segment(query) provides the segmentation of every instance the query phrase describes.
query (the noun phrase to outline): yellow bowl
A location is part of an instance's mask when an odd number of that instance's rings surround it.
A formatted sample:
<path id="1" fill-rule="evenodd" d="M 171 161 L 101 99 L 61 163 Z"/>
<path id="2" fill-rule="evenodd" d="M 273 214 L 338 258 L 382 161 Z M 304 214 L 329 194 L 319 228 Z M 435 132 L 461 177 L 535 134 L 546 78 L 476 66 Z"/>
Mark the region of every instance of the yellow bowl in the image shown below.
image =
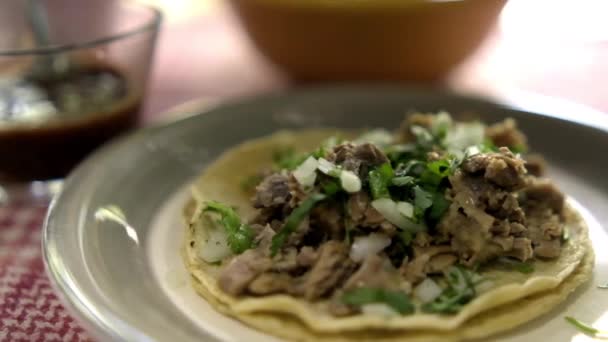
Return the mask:
<path id="1" fill-rule="evenodd" d="M 250 0 L 230 0 L 253 41 L 262 53 L 296 79 L 314 81 L 381 80 L 433 81 L 442 78 L 474 52 L 491 29 L 507 0 Z"/>

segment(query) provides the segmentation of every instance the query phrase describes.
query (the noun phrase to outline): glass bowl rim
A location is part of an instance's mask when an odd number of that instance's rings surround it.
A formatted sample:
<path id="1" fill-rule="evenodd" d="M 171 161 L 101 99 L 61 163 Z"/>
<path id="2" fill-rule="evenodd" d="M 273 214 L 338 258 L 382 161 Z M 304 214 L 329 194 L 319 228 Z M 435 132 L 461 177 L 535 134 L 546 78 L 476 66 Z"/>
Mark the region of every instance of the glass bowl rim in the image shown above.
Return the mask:
<path id="1" fill-rule="evenodd" d="M 44 46 L 40 47 L 23 49 L 0 50 L 0 57 L 7 56 L 18 56 L 45 55 L 54 54 L 76 50 L 89 48 L 110 43 L 143 33 L 148 32 L 157 32 L 163 17 L 162 12 L 158 9 L 152 6 L 134 1 L 127 4 L 147 9 L 152 14 L 150 19 L 146 19 L 144 23 L 128 30 L 124 30 L 114 34 L 79 42 Z M 120 1 L 124 3 L 128 2 Z"/>

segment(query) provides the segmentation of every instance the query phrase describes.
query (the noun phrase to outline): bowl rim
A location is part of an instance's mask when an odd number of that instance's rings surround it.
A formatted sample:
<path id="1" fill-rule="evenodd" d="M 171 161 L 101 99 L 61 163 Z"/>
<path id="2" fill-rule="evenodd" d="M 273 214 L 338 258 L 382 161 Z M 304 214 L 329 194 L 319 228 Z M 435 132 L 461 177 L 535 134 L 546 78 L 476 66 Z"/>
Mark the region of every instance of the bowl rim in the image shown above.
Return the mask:
<path id="1" fill-rule="evenodd" d="M 134 6 L 146 9 L 151 14 L 150 18 L 146 19 L 143 24 L 137 26 L 131 29 L 126 30 L 110 35 L 105 35 L 99 38 L 90 39 L 85 41 L 37 47 L 35 48 L 0 50 L 0 57 L 11 56 L 47 55 L 83 49 L 110 43 L 143 33 L 148 32 L 157 33 L 163 19 L 163 15 L 161 11 L 155 7 L 143 3 L 138 1 L 132 1 L 126 2 L 122 2 L 130 6 Z"/>

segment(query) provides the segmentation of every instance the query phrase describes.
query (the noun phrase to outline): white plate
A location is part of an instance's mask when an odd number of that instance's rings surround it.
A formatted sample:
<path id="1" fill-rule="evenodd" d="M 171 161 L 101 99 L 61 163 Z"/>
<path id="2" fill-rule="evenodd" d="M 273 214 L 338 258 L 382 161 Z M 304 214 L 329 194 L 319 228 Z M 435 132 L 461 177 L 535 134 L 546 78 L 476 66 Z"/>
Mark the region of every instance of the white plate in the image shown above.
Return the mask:
<path id="1" fill-rule="evenodd" d="M 515 117 L 530 138 L 533 148 L 548 157 L 552 176 L 565 191 L 587 209 L 581 209 L 590 223 L 596 258 L 594 278 L 549 314 L 495 340 L 506 341 L 578 341 L 586 339 L 562 319 L 565 315 L 571 315 L 600 327 L 608 327 L 608 290 L 596 289 L 595 284 L 608 282 L 608 235 L 598 222 L 604 225 L 608 222 L 608 180 L 604 172 L 608 167 L 602 148 L 608 146 L 607 119 L 595 112 L 579 109 L 569 114 L 563 112 L 563 106 L 551 111 L 534 114 L 481 100 L 439 93 L 398 88 L 358 87 L 342 87 L 311 90 L 254 99 L 216 108 L 204 114 L 140 131 L 102 148 L 77 169 L 66 182 L 63 193 L 53 203 L 44 229 L 43 246 L 48 272 L 67 305 L 99 340 L 203 341 L 208 340 L 239 341 L 272 341 L 276 339 L 246 327 L 237 321 L 220 315 L 192 290 L 180 258 L 179 249 L 184 230 L 179 219 L 179 211 L 186 195 L 185 187 L 210 162 L 224 150 L 244 140 L 268 134 L 279 128 L 295 129 L 321 125 L 347 128 L 364 127 L 394 127 L 408 108 L 429 111 L 444 109 L 452 112 L 475 111 L 486 121 L 495 121 L 507 116 Z M 108 215 L 108 209 L 114 210 L 114 215 Z"/>

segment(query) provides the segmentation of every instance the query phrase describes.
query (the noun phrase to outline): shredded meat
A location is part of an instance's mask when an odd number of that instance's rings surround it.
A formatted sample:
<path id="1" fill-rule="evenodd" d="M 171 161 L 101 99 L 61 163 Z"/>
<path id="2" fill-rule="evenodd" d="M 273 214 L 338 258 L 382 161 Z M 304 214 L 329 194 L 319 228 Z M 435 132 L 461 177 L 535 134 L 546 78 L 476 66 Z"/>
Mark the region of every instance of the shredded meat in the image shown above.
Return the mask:
<path id="1" fill-rule="evenodd" d="M 526 238 L 514 238 L 513 243 L 513 247 L 507 254 L 507 255 L 518 259 L 522 261 L 525 261 L 533 257 L 533 251 L 530 239 Z"/>
<path id="2" fill-rule="evenodd" d="M 505 147 L 501 147 L 498 153 L 491 153 L 479 154 L 469 157 L 463 162 L 462 169 L 466 172 L 473 174 L 478 173 L 482 173 L 484 178 L 493 183 L 510 191 L 517 190 L 525 185 L 525 177 L 526 171 L 523 160 L 518 158 Z"/>
<path id="3" fill-rule="evenodd" d="M 359 287 L 376 287 L 389 288 L 394 287 L 398 284 L 395 281 L 396 270 L 391 269 L 393 265 L 387 264 L 386 259 L 375 254 L 371 254 L 366 257 L 359 268 L 346 282 L 343 288 L 347 290 Z"/>
<path id="4" fill-rule="evenodd" d="M 290 198 L 290 190 L 288 184 L 288 177 L 279 173 L 275 173 L 265 178 L 256 188 L 256 192 L 253 203 L 255 208 L 267 208 L 283 206 Z"/>
<path id="5" fill-rule="evenodd" d="M 341 242 L 335 241 L 329 241 L 320 247 L 319 256 L 316 262 L 307 275 L 303 285 L 304 293 L 304 297 L 308 300 L 315 300 L 328 294 L 334 288 L 340 286 L 347 276 L 351 273 L 354 268 L 354 264 L 348 256 L 349 247 Z"/>
<path id="6" fill-rule="evenodd" d="M 350 196 L 347 202 L 347 207 L 351 222 L 352 222 L 355 227 L 378 229 L 390 237 L 394 236 L 397 230 L 395 226 L 386 220 L 383 215 L 379 213 L 376 209 L 371 206 L 371 200 L 369 196 L 366 192 L 360 191 Z"/>
<path id="7" fill-rule="evenodd" d="M 336 181 L 334 176 L 317 173 L 317 182 L 311 187 L 303 188 L 290 171 L 268 173 L 257 187 L 252 201 L 258 215 L 247 223 L 255 234 L 252 249 L 234 257 L 220 272 L 219 285 L 224 292 L 234 296 L 246 294 L 257 296 L 284 293 L 310 301 L 329 299 L 328 311 L 337 316 L 349 315 L 361 310 L 356 306 L 347 305 L 339 299 L 347 292 L 361 287 L 397 290 L 410 294 L 412 287 L 431 275 L 444 274 L 455 263 L 470 267 L 504 257 L 527 261 L 535 258 L 548 259 L 560 257 L 563 241 L 565 197 L 551 181 L 537 177 L 544 173 L 545 164 L 541 157 L 529 154 L 526 161 L 510 150 L 527 148 L 526 138 L 510 118 L 487 128 L 485 134 L 500 149 L 496 152 L 480 153 L 468 157 L 438 183 L 427 182 L 426 174 L 420 175 L 424 162 L 442 160 L 449 157 L 437 137 L 415 145 L 417 150 L 404 153 L 391 161 L 396 175 L 416 178 L 417 185 L 432 193 L 433 206 L 428 210 L 436 210 L 436 194 L 444 194 L 448 208 L 437 219 L 431 211 L 416 213 L 416 220 L 421 217 L 428 229 L 416 233 L 412 240 L 373 207 L 368 176 L 371 169 L 390 161 L 383 151 L 370 143 L 342 143 L 324 152 L 324 157 L 342 169 L 351 171 L 360 176 L 363 188 L 355 193 L 340 192 L 326 197 L 300 218 L 296 229 L 289 233 L 276 254 L 271 256 L 272 239 L 284 228 L 289 216 L 312 193 L 325 193 L 327 181 Z M 372 253 L 354 261 L 349 255 L 353 239 L 363 237 L 376 231 L 390 238 L 380 253 L 369 244 Z M 410 114 L 397 133 L 397 141 L 413 142 L 412 126 L 432 128 L 434 116 L 426 114 Z M 407 186 L 390 186 L 391 200 L 418 203 L 418 192 Z"/>
<path id="8" fill-rule="evenodd" d="M 314 209 L 311 213 L 311 223 L 323 231 L 332 239 L 342 239 L 344 236 L 344 218 L 341 209 L 337 205 L 325 204 L 321 204 Z"/>
<path id="9" fill-rule="evenodd" d="M 236 296 L 242 294 L 250 283 L 259 275 L 272 267 L 272 260 L 264 255 L 262 251 L 258 249 L 251 249 L 246 251 L 242 254 L 234 258 L 222 271 L 219 278 L 218 283 L 221 289 L 228 294 Z"/>
<path id="10" fill-rule="evenodd" d="M 248 286 L 248 292 L 255 295 L 266 295 L 283 292 L 291 292 L 293 281 L 292 277 L 285 273 L 274 273 L 266 272 L 268 273 L 263 273 L 256 277 Z"/>
<path id="11" fill-rule="evenodd" d="M 272 270 L 278 272 L 290 272 L 298 268 L 297 257 L 298 253 L 296 247 L 290 247 L 285 249 L 278 255 L 274 257 L 273 263 Z"/>
<path id="12" fill-rule="evenodd" d="M 545 175 L 546 169 L 546 161 L 541 155 L 537 154 L 528 154 L 525 159 L 525 166 L 529 174 L 537 177 L 541 177 Z"/>
<path id="13" fill-rule="evenodd" d="M 530 183 L 525 190 L 524 193 L 527 202 L 532 205 L 542 205 L 548 207 L 558 214 L 562 212 L 564 205 L 564 196 L 562 192 L 558 190 L 556 186 L 550 181 L 546 179 L 537 179 L 530 180 Z"/>
<path id="14" fill-rule="evenodd" d="M 376 147 L 375 145 L 368 143 L 357 145 L 351 143 L 347 143 L 336 146 L 332 152 L 328 154 L 327 159 L 341 166 L 345 169 L 353 172 L 361 177 L 365 177 L 371 168 L 385 163 L 389 161 L 385 154 Z"/>
<path id="15" fill-rule="evenodd" d="M 438 230 L 445 239 L 450 241 L 450 245 L 462 264 L 470 265 L 491 260 L 499 256 L 511 256 L 523 261 L 534 257 L 535 237 L 529 238 L 531 233 L 526 213 L 520 205 L 518 198 L 520 189 L 524 189 L 524 196 L 534 200 L 537 196 L 556 200 L 547 202 L 555 207 L 563 204 L 563 197 L 556 196 L 551 184 L 532 183 L 532 187 L 522 160 L 513 155 L 507 148 L 501 148 L 500 152 L 474 155 L 463 162 L 462 169 L 450 177 L 451 189 L 448 194 L 452 201 L 448 211 L 438 225 Z"/>
<path id="16" fill-rule="evenodd" d="M 433 245 L 435 246 L 423 247 L 414 246 L 413 251 L 414 256 L 413 260 L 407 263 L 403 263 L 400 269 L 401 273 L 407 281 L 415 284 L 423 280 L 429 274 L 441 273 L 456 262 L 458 257 L 453 254 L 453 248 L 448 245 Z"/>
<path id="17" fill-rule="evenodd" d="M 299 266 L 304 267 L 309 267 L 313 265 L 317 260 L 319 255 L 318 254 L 316 250 L 312 247 L 308 246 L 303 246 L 305 247 L 302 247 L 299 253 L 296 258 L 296 260 Z"/>

